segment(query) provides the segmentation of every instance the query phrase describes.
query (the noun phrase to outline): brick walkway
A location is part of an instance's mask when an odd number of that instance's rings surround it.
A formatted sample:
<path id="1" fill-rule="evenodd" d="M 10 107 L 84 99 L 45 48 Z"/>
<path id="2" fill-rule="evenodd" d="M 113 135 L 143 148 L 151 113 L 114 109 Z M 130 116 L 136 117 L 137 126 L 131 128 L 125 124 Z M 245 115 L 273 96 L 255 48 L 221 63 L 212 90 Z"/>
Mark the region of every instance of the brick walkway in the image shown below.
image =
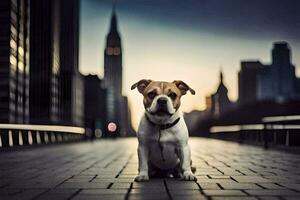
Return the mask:
<path id="1" fill-rule="evenodd" d="M 76 144 L 45 146 L 47 147 L 20 150 L 11 152 L 0 153 L 0 199 L 52 199 L 56 200 L 63 199 L 108 199 L 112 200 L 125 199 L 214 199 L 300 199 L 300 156 L 272 151 L 266 151 L 257 147 L 243 146 L 233 143 L 215 140 L 192 138 L 190 142 L 192 149 L 192 160 L 197 169 L 198 182 L 187 182 L 171 179 L 154 179 L 147 183 L 136 183 L 132 181 L 137 173 L 136 139 L 121 139 L 112 141 L 108 140 L 90 143 L 86 142 Z"/>

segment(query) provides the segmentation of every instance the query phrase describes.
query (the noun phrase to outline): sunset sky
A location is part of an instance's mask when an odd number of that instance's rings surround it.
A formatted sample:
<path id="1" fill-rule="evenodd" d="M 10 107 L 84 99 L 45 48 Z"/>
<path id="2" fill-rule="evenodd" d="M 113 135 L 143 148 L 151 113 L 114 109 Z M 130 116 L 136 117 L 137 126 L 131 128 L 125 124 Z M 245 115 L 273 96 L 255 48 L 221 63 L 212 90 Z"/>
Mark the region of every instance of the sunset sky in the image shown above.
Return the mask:
<path id="1" fill-rule="evenodd" d="M 135 129 L 143 112 L 142 97 L 137 91 L 131 91 L 130 87 L 135 81 L 145 78 L 170 81 L 182 79 L 197 91 L 195 97 L 189 94 L 182 98 L 182 111 L 188 111 L 205 108 L 205 96 L 215 91 L 219 81 L 218 75 L 221 67 L 223 69 L 225 82 L 229 90 L 229 96 L 234 102 L 237 98 L 237 73 L 240 67 L 240 60 L 259 60 L 264 63 L 270 63 L 272 42 L 285 40 L 290 44 L 292 51 L 292 63 L 300 67 L 300 14 L 298 10 L 300 6 L 300 2 L 295 0 L 285 1 L 261 0 L 244 1 L 234 0 L 188 0 L 184 1 L 176 0 L 124 0 L 115 2 L 119 29 L 122 38 L 123 56 L 123 94 L 128 96 L 131 107 L 133 124 Z M 105 37 L 108 31 L 112 7 L 112 0 L 81 0 L 81 9 L 80 52 L 80 71 L 84 74 L 98 74 L 101 79 L 103 76 L 103 53 L 105 45 Z"/>

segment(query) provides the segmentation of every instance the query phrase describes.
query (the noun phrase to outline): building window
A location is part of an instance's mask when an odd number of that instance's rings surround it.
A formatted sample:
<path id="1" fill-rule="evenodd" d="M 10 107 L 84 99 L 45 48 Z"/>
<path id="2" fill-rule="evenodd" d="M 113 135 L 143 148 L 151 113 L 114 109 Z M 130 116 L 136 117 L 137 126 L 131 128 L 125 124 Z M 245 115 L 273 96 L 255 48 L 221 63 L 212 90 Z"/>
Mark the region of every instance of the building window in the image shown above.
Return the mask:
<path id="1" fill-rule="evenodd" d="M 10 63 L 11 65 L 10 66 L 13 71 L 16 71 L 17 61 L 16 57 L 14 55 L 10 55 Z"/>

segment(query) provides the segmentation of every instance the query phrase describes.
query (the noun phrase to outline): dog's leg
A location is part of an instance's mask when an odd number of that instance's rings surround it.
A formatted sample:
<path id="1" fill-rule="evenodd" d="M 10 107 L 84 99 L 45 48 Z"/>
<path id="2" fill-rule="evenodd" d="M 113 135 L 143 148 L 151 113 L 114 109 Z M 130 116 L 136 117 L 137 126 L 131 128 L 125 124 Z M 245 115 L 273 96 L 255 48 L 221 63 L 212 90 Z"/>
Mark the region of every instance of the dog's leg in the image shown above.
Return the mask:
<path id="1" fill-rule="evenodd" d="M 190 163 L 191 159 L 190 146 L 189 148 L 188 144 L 182 144 L 179 150 L 179 155 L 182 169 L 183 173 L 183 180 L 185 180 L 196 181 L 197 179 L 193 174 L 191 170 L 191 166 Z"/>
<path id="2" fill-rule="evenodd" d="M 183 175 L 181 166 L 180 161 L 177 166 L 173 169 L 173 173 L 172 173 L 175 179 L 176 178 L 183 178 Z"/>
<path id="3" fill-rule="evenodd" d="M 149 180 L 148 169 L 148 160 L 149 152 L 148 148 L 144 143 L 143 145 L 139 144 L 138 146 L 138 150 L 139 168 L 139 174 L 135 179 L 135 181 L 140 182 L 144 181 L 148 181 Z"/>

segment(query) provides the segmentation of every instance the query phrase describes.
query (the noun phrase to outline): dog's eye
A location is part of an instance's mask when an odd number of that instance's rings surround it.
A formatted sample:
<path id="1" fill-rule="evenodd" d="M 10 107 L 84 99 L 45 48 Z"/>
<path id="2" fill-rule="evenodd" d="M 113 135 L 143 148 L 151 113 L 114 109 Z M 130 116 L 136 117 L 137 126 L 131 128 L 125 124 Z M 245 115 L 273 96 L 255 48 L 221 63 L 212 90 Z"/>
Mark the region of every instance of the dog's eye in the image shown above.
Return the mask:
<path id="1" fill-rule="evenodd" d="M 156 95 L 156 93 L 154 92 L 150 92 L 146 95 L 151 99 L 153 99 Z"/>
<path id="2" fill-rule="evenodd" d="M 177 96 L 177 94 L 173 92 L 171 92 L 168 96 L 173 100 L 175 100 Z"/>

